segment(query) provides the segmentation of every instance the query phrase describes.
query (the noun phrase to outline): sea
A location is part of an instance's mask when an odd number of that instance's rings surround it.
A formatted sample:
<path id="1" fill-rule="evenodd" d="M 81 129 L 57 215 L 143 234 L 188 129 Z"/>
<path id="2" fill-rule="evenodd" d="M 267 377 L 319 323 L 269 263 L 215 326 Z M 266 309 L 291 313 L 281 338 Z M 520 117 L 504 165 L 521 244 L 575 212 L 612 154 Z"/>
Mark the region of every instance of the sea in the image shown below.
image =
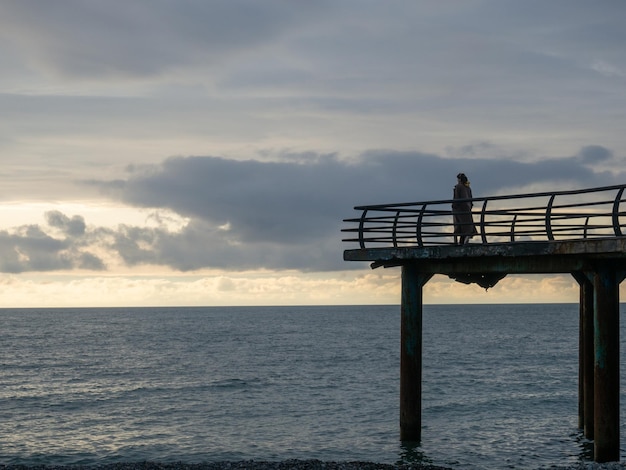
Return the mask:
<path id="1" fill-rule="evenodd" d="M 496 305 L 425 305 L 423 317 L 423 364 L 422 439 L 420 443 L 402 443 L 399 437 L 400 313 L 399 305 L 353 306 L 16 309 L 0 309 L 0 465 L 95 465 L 125 462 L 194 463 L 243 460 L 272 461 L 317 459 L 324 461 L 366 461 L 394 464 L 423 463 L 458 469 L 536 469 L 590 462 L 593 447 L 578 427 L 578 304 L 505 304 Z M 621 425 L 622 459 L 626 445 L 626 429 Z M 622 369 L 621 403 L 625 403 L 625 375 Z M 622 325 L 621 341 L 626 340 Z"/>

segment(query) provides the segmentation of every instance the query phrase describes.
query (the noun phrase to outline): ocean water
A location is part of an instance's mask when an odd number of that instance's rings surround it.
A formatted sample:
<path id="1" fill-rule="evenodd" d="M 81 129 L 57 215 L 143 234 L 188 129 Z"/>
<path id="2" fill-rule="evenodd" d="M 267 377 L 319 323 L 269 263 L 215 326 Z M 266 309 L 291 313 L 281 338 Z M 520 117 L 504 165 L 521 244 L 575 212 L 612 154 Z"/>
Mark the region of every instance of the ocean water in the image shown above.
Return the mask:
<path id="1" fill-rule="evenodd" d="M 309 459 L 397 463 L 424 462 L 462 469 L 538 468 L 590 460 L 592 446 L 577 429 L 578 333 L 578 304 L 534 304 L 520 305 L 424 306 L 422 443 L 410 445 L 399 442 L 399 390 L 400 306 L 59 309 L 0 309 L 0 464 L 98 464 L 128 461 L 198 462 L 247 459 L 264 460 Z M 622 444 L 626 438 L 626 429 L 621 428 Z"/>

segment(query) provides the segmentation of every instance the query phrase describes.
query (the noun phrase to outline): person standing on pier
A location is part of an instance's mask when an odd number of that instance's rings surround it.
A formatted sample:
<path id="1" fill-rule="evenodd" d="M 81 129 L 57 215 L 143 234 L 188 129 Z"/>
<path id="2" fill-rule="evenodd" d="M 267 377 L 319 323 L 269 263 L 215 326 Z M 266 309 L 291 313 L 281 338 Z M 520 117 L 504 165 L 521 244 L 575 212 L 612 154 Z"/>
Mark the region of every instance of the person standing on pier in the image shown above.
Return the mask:
<path id="1" fill-rule="evenodd" d="M 473 202 L 467 199 L 473 198 L 468 177 L 463 173 L 457 174 L 457 185 L 454 187 L 452 209 L 454 225 L 454 232 L 455 244 L 464 245 L 472 237 L 478 233 L 473 220 L 472 211 Z"/>

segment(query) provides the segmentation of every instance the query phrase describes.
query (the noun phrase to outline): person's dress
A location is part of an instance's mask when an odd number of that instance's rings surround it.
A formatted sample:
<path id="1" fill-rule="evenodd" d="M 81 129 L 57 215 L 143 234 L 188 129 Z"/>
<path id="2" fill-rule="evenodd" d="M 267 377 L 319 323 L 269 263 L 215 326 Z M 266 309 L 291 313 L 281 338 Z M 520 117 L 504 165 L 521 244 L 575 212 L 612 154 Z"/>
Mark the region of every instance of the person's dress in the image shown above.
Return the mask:
<path id="1" fill-rule="evenodd" d="M 462 201 L 458 202 L 454 201 L 452 205 L 454 228 L 454 235 L 457 236 L 471 237 L 478 233 L 474 223 L 471 208 L 472 210 L 472 205 L 471 201 Z M 454 187 L 454 199 L 470 199 L 473 197 L 470 187 L 460 183 Z"/>

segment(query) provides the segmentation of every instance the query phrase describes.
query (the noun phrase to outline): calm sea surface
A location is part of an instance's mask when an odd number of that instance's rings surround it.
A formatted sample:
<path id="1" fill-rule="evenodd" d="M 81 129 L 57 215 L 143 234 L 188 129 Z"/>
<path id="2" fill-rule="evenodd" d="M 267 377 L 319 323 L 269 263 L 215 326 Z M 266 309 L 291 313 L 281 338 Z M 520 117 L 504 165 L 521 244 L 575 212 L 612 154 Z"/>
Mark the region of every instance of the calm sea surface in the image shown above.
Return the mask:
<path id="1" fill-rule="evenodd" d="M 399 364 L 400 306 L 87 309 L 0 309 L 0 464 L 96 464 L 126 461 L 185 461 L 318 459 L 325 460 L 366 460 L 387 463 L 420 461 L 458 468 L 535 468 L 569 464 L 590 458 L 591 447 L 577 428 L 578 304 L 424 306 L 423 440 L 419 446 L 402 445 L 399 439 Z M 622 426 L 622 450 L 626 439 L 626 429 Z M 626 388 L 622 385 L 622 405 Z"/>

